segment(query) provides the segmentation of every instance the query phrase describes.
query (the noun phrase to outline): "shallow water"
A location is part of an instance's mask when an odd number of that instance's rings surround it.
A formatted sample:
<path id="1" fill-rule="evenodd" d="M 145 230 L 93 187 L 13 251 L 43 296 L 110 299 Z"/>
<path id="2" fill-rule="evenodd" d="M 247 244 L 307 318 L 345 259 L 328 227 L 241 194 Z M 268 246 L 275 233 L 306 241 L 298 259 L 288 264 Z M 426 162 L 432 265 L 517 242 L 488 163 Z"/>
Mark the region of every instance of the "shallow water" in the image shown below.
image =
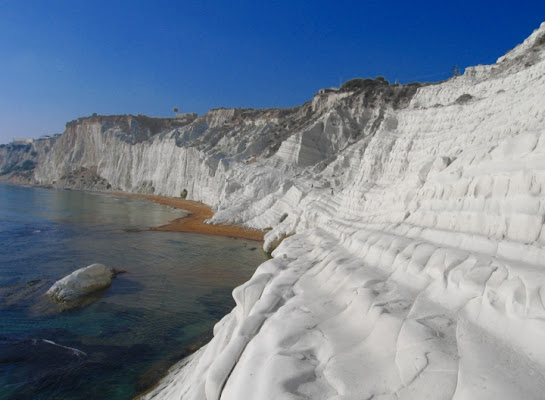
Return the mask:
<path id="1" fill-rule="evenodd" d="M 181 216 L 181 212 L 137 198 L 119 197 L 103 194 L 22 187 L 0 183 L 0 399 L 127 399 L 148 388 L 160 378 L 167 368 L 209 338 L 213 325 L 235 305 L 231 297 L 232 289 L 247 280 L 265 258 L 260 248 L 260 243 L 246 240 L 174 232 L 126 232 L 132 229 L 160 225 Z M 97 295 L 96 301 L 83 308 L 68 312 L 61 312 L 42 295 L 54 282 L 76 269 L 96 262 L 128 272 L 117 277 L 110 288 Z"/>

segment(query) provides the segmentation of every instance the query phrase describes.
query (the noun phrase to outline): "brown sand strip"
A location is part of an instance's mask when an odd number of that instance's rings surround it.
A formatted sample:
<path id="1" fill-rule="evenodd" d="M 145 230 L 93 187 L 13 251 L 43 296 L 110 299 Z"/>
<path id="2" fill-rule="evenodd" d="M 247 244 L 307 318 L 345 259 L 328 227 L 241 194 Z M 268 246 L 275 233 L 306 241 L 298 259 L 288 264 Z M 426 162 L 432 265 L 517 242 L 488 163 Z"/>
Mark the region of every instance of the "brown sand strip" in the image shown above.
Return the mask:
<path id="1" fill-rule="evenodd" d="M 183 199 L 143 194 L 115 193 L 119 195 L 129 196 L 147 199 L 156 203 L 188 211 L 190 214 L 184 217 L 176 219 L 164 225 L 150 228 L 150 230 L 159 231 L 189 232 L 213 235 L 243 238 L 251 240 L 262 241 L 264 236 L 265 232 L 234 225 L 219 225 L 207 224 L 203 221 L 212 217 L 213 213 L 210 207 L 202 203 Z"/>

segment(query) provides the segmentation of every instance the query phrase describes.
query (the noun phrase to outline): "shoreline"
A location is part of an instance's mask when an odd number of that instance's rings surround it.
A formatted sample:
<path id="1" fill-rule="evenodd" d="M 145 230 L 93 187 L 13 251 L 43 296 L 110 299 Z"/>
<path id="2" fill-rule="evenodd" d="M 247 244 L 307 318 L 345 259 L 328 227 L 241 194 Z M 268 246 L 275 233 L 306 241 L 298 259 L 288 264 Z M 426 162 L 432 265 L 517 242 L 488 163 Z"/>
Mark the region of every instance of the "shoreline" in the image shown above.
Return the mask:
<path id="1" fill-rule="evenodd" d="M 204 221 L 211 218 L 214 214 L 211 207 L 201 202 L 179 198 L 148 194 L 123 192 L 121 191 L 99 191 L 80 189 L 68 189 L 69 190 L 97 192 L 119 196 L 133 197 L 145 199 L 159 204 L 182 210 L 187 211 L 188 215 L 173 220 L 163 225 L 141 229 L 151 231 L 163 231 L 193 233 L 245 239 L 254 241 L 263 242 L 266 231 L 262 231 L 238 225 L 223 225 L 209 224 Z M 39 187 L 49 189 L 68 190 L 65 188 L 55 188 L 49 185 L 15 182 L 8 180 L 0 180 L 0 181 L 20 186 Z"/>
<path id="2" fill-rule="evenodd" d="M 211 207 L 203 203 L 195 201 L 178 198 L 146 194 L 119 192 L 109 192 L 115 195 L 125 196 L 145 199 L 155 203 L 187 211 L 188 215 L 173 220 L 166 224 L 155 227 L 151 227 L 143 230 L 152 231 L 162 231 L 195 233 L 246 239 L 256 241 L 263 242 L 264 238 L 265 232 L 248 228 L 238 225 L 216 225 L 204 223 L 214 215 Z M 154 391 L 161 383 L 164 379 L 170 375 L 174 367 L 198 351 L 213 338 L 213 332 L 209 332 L 209 335 L 185 347 L 183 351 L 183 356 L 164 371 L 154 384 L 132 398 L 132 400 L 139 400 L 144 398 L 148 394 Z"/>
<path id="3" fill-rule="evenodd" d="M 25 184 L 8 181 L 0 181 L 0 183 L 5 183 L 16 186 L 25 186 L 31 188 L 40 188 L 59 191 L 66 190 L 128 197 L 141 198 L 155 203 L 186 211 L 187 215 L 173 220 L 163 225 L 153 227 L 145 226 L 137 231 L 165 231 L 194 233 L 230 237 L 263 242 L 263 238 L 266 232 L 244 227 L 239 225 L 214 225 L 205 223 L 206 219 L 211 218 L 214 214 L 211 207 L 203 203 L 184 199 L 146 194 L 109 191 L 103 191 L 57 188 L 45 185 Z M 138 379 L 139 383 L 145 383 L 144 388 L 134 390 L 137 393 L 130 398 L 134 400 L 140 399 L 157 388 L 164 378 L 168 376 L 172 369 L 182 361 L 202 348 L 213 338 L 213 329 L 182 348 L 180 352 L 175 353 L 181 358 L 174 360 L 167 359 L 168 366 L 164 370 L 162 365 L 154 369 L 154 364 L 145 372 L 153 376 L 146 377 L 143 373 Z"/>
<path id="4" fill-rule="evenodd" d="M 203 203 L 184 199 L 146 194 L 109 191 L 100 191 L 76 189 L 67 189 L 69 190 L 100 193 L 109 195 L 139 198 L 159 204 L 185 211 L 189 214 L 173 220 L 163 225 L 138 229 L 140 231 L 164 231 L 193 233 L 229 237 L 250 240 L 263 243 L 265 232 L 244 227 L 239 225 L 220 225 L 206 224 L 206 220 L 213 217 L 214 213 L 211 207 Z M 177 355 L 176 360 L 167 360 L 168 366 L 162 365 L 156 368 L 152 364 L 146 373 L 152 376 L 139 375 L 138 382 L 143 386 L 135 389 L 135 394 L 131 396 L 131 400 L 138 400 L 157 389 L 163 380 L 170 375 L 173 369 L 181 362 L 197 352 L 213 338 L 213 328 L 211 330 L 199 338 L 184 346 Z M 2 183 L 28 187 L 58 190 L 66 190 L 45 185 L 27 184 L 9 181 L 2 181 Z"/>
<path id="5" fill-rule="evenodd" d="M 213 212 L 210 206 L 203 203 L 185 199 L 162 196 L 146 194 L 118 192 L 108 192 L 115 195 L 141 198 L 163 205 L 187 211 L 189 214 L 180 218 L 174 219 L 166 224 L 145 229 L 151 231 L 164 231 L 194 233 L 239 238 L 256 241 L 263 242 L 264 236 L 266 232 L 253 229 L 238 225 L 222 225 L 208 224 L 205 221 L 213 216 Z"/>

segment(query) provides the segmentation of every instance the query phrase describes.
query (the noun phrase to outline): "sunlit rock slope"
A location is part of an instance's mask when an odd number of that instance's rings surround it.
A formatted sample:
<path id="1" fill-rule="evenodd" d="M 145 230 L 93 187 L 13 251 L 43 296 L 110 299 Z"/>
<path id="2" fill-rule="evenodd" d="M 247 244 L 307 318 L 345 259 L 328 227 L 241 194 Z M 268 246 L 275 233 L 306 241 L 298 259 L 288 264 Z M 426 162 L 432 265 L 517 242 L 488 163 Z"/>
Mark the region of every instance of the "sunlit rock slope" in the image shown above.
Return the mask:
<path id="1" fill-rule="evenodd" d="M 545 392 L 545 231 L 543 227 L 545 208 L 545 24 L 527 40 L 493 65 L 469 68 L 464 75 L 440 84 L 419 88 L 407 107 L 365 105 L 365 95 L 337 93 L 316 97 L 310 109 L 323 109 L 316 121 L 285 139 L 271 157 L 239 169 L 228 182 L 235 189 L 221 192 L 216 220 L 247 223 L 257 227 L 273 227 L 266 242 L 295 232 L 273 252 L 274 258 L 259 267 L 252 280 L 233 291 L 238 306 L 216 326 L 214 339 L 192 358 L 181 363 L 149 398 L 225 399 L 542 399 Z M 367 117 L 371 121 L 362 129 L 361 124 Z"/>
<path id="2" fill-rule="evenodd" d="M 217 210 L 212 223 L 241 223 L 268 231 L 264 248 L 273 251 L 273 258 L 260 266 L 251 280 L 232 292 L 238 306 L 217 324 L 212 342 L 181 364 L 146 398 L 181 399 L 543 399 L 545 391 L 545 138 L 545 23 L 525 41 L 493 65 L 468 68 L 463 75 L 435 85 L 390 85 L 381 79 L 349 81 L 338 90 L 322 91 L 301 107 L 268 110 L 216 109 L 201 117 L 163 121 L 150 127 L 136 117 L 93 117 L 74 121 L 35 170 L 34 179 L 39 183 L 62 184 L 74 170 L 92 171 L 112 189 L 178 196 L 186 188 L 189 198 L 209 203 Z"/>

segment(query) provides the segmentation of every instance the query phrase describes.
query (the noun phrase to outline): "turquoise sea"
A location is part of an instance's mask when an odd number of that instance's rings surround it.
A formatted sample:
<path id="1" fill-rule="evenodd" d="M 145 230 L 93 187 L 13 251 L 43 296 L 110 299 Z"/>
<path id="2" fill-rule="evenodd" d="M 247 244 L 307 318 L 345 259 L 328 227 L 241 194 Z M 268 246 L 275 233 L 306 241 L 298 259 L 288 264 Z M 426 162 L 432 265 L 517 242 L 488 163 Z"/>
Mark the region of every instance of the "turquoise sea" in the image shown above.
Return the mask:
<path id="1" fill-rule="evenodd" d="M 265 260 L 260 243 L 247 240 L 194 234 L 137 230 L 163 224 L 182 215 L 179 211 L 141 199 L 97 193 L 25 187 L 1 183 L 0 188 L 0 399 L 130 399 L 149 388 L 177 361 L 208 341 L 215 323 L 235 305 L 230 294 L 234 288 L 250 278 L 257 266 Z M 115 278 L 110 288 L 98 295 L 96 301 L 82 308 L 62 312 L 44 296 L 45 291 L 57 280 L 77 269 L 93 263 L 102 263 L 109 267 L 128 271 Z"/>

